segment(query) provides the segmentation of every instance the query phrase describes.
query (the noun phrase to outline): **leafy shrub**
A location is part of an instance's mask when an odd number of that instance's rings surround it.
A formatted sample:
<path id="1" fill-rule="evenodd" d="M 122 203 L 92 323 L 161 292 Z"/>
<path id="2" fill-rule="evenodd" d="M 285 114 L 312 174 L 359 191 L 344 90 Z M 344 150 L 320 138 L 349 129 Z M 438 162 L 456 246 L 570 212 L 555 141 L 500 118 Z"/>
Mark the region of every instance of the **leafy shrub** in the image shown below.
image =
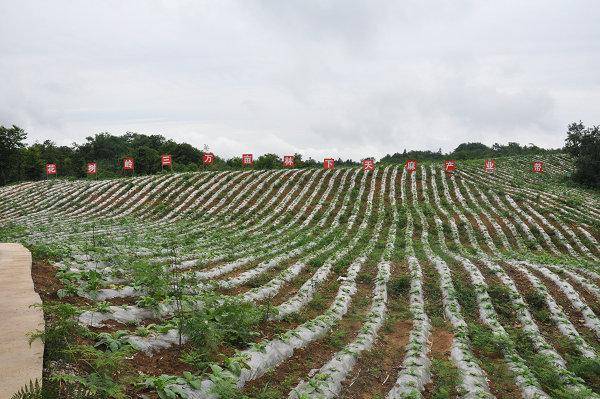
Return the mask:
<path id="1" fill-rule="evenodd" d="M 131 271 L 133 279 L 133 286 L 143 287 L 146 292 L 148 297 L 155 299 L 157 302 L 166 298 L 169 292 L 169 277 L 165 267 L 148 263 L 143 261 L 136 261 L 131 264 Z"/>
<path id="2" fill-rule="evenodd" d="M 79 335 L 84 335 L 90 333 L 87 329 L 79 324 L 76 318 L 80 311 L 74 306 L 68 303 L 50 302 L 40 305 L 34 305 L 37 307 L 41 307 L 45 315 L 46 319 L 45 329 L 35 331 L 29 334 L 30 343 L 39 338 L 43 343 L 44 341 L 46 354 L 50 360 L 55 360 L 61 357 L 64 349 L 74 342 L 75 338 Z"/>
<path id="3" fill-rule="evenodd" d="M 82 345 L 73 345 L 64 351 L 74 360 L 77 360 L 86 366 L 86 373 L 81 375 L 69 374 L 60 374 L 50 377 L 61 384 L 66 384 L 83 389 L 95 398 L 106 399 L 106 398 L 123 399 L 127 397 L 124 392 L 123 385 L 126 375 L 124 365 L 124 359 L 131 354 L 131 347 L 126 347 L 113 352 L 111 351 L 105 352 L 90 346 Z"/>
<path id="4" fill-rule="evenodd" d="M 202 305 L 184 314 L 181 326 L 182 333 L 188 336 L 197 351 L 202 351 L 207 354 L 207 358 L 213 358 L 219 346 L 226 344 L 239 347 L 246 344 L 257 335 L 255 328 L 265 319 L 265 312 L 264 308 L 235 298 L 212 293 L 203 294 Z"/>

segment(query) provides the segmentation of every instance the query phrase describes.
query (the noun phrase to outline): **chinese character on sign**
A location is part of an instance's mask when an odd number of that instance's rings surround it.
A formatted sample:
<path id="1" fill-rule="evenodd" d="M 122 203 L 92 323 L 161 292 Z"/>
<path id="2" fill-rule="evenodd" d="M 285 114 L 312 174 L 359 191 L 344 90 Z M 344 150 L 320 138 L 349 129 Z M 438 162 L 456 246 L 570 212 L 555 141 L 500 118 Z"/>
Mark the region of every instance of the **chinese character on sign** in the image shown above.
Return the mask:
<path id="1" fill-rule="evenodd" d="M 324 169 L 334 169 L 334 162 L 335 162 L 333 158 L 325 158 L 323 162 Z"/>
<path id="2" fill-rule="evenodd" d="M 542 173 L 543 171 L 543 162 L 539 161 L 535 161 L 537 162 L 533 162 L 533 172 L 536 173 Z"/>
<path id="3" fill-rule="evenodd" d="M 283 166 L 286 167 L 294 167 L 295 163 L 295 160 L 293 155 L 285 155 L 283 158 Z"/>
<path id="4" fill-rule="evenodd" d="M 450 173 L 454 171 L 456 168 L 456 161 L 452 160 L 447 160 L 445 161 L 444 162 L 444 170 L 446 173 Z"/>
<path id="5" fill-rule="evenodd" d="M 251 154 L 243 154 L 242 157 L 242 165 L 252 165 L 253 163 L 253 155 Z"/>
<path id="6" fill-rule="evenodd" d="M 134 170 L 134 159 L 132 158 L 124 158 L 123 163 L 123 169 L 126 170 Z"/>
<path id="7" fill-rule="evenodd" d="M 492 173 L 495 171 L 495 160 L 491 159 L 493 160 L 485 160 L 484 164 L 485 168 L 485 172 Z"/>
<path id="8" fill-rule="evenodd" d="M 172 159 L 171 155 L 162 155 L 161 158 L 161 162 L 162 166 L 171 166 L 172 164 Z"/>
<path id="9" fill-rule="evenodd" d="M 89 162 L 91 163 L 87 163 L 87 174 L 96 174 L 97 172 L 97 164 L 94 162 Z"/>
<path id="10" fill-rule="evenodd" d="M 407 171 L 412 173 L 412 172 L 416 171 L 417 165 L 417 161 L 415 160 L 407 160 L 405 164 L 405 168 Z"/>
<path id="11" fill-rule="evenodd" d="M 48 164 L 46 164 L 46 171 L 47 175 L 56 175 L 57 173 L 57 169 L 56 164 L 50 163 Z"/>
<path id="12" fill-rule="evenodd" d="M 203 155 L 203 164 L 205 165 L 209 165 L 213 163 L 214 161 L 214 156 L 213 154 L 209 152 L 205 152 Z"/>
<path id="13" fill-rule="evenodd" d="M 373 171 L 375 166 L 374 164 L 374 160 L 372 159 L 366 159 L 362 161 L 364 171 Z"/>

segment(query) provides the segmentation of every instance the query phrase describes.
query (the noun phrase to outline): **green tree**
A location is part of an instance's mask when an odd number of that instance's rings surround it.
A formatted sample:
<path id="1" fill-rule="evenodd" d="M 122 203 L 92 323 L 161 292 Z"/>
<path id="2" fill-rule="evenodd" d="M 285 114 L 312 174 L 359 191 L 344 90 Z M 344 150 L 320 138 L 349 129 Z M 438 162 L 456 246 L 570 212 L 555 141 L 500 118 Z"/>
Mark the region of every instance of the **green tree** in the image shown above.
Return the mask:
<path id="1" fill-rule="evenodd" d="M 568 126 L 567 137 L 565 145 L 565 150 L 575 158 L 575 170 L 573 174 L 573 180 L 590 187 L 600 188 L 600 126 L 594 126 L 586 128 L 581 121 L 578 123 L 573 123 Z"/>
<path id="2" fill-rule="evenodd" d="M 20 150 L 25 146 L 24 141 L 27 136 L 26 132 L 22 129 L 14 125 L 10 129 L 0 125 L 0 185 L 4 185 L 10 182 L 18 180 L 19 176 L 19 170 Z"/>
<path id="3" fill-rule="evenodd" d="M 269 153 L 270 154 L 265 154 L 258 157 L 255 161 L 255 167 L 258 169 L 276 169 L 282 167 L 282 160 L 279 156 L 275 154 Z"/>
<path id="4" fill-rule="evenodd" d="M 460 159 L 466 159 L 483 158 L 492 154 L 492 149 L 489 147 L 481 143 L 476 142 L 474 143 L 462 143 L 455 149 L 451 155 L 453 158 Z"/>
<path id="5" fill-rule="evenodd" d="M 18 180 L 37 180 L 43 177 L 44 171 L 44 165 L 41 156 L 40 149 L 33 147 L 20 148 L 20 156 Z"/>
<path id="6" fill-rule="evenodd" d="M 132 154 L 132 156 L 135 160 L 135 167 L 136 173 L 143 174 L 153 174 L 158 172 L 161 168 L 160 154 L 158 150 L 148 146 L 142 146 L 136 148 Z"/>

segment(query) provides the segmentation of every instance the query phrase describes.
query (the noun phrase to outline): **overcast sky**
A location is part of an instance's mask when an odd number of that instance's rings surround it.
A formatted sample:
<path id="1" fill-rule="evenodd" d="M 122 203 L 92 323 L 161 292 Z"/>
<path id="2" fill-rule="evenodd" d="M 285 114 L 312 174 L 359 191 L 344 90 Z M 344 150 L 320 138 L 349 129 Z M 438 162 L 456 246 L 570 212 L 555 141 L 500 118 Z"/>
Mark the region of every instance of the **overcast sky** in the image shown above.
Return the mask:
<path id="1" fill-rule="evenodd" d="M 413 149 L 450 150 L 465 141 L 534 143 L 546 147 L 562 147 L 568 122 L 581 120 L 587 124 L 600 124 L 600 1 L 480 1 L 332 1 L 284 0 L 262 1 L 48 1 L 0 0 L 0 125 L 19 125 L 27 130 L 30 142 L 50 139 L 60 144 L 82 142 L 85 137 L 105 130 L 118 135 L 130 131 L 159 134 L 199 146 L 206 144 L 216 153 L 229 157 L 243 152 L 284 154 L 298 152 L 318 159 L 327 156 L 357 159 Z"/>

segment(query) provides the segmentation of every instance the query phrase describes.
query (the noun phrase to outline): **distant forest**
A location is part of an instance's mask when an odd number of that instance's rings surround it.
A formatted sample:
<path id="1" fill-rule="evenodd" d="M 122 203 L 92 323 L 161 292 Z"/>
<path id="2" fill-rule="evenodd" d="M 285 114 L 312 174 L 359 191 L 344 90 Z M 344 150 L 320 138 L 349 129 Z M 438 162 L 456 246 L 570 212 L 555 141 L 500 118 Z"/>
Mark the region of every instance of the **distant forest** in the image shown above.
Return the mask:
<path id="1" fill-rule="evenodd" d="M 178 143 L 168 139 L 161 135 L 152 135 L 129 133 L 119 136 L 108 133 L 100 133 L 86 138 L 84 143 L 67 146 L 58 146 L 50 140 L 29 145 L 25 143 L 27 135 L 24 130 L 16 126 L 8 127 L 0 126 L 0 185 L 21 181 L 45 179 L 45 163 L 56 163 L 59 177 L 68 178 L 82 178 L 86 176 L 86 162 L 96 162 L 98 167 L 98 178 L 120 177 L 124 175 L 121 162 L 124 157 L 133 157 L 135 161 L 135 175 L 153 174 L 161 172 L 160 155 L 165 154 L 172 155 L 174 171 L 193 171 L 203 169 L 202 161 L 203 151 L 187 143 Z M 474 159 L 488 157 L 537 154 L 560 151 L 562 150 L 547 150 L 534 145 L 524 146 L 510 141 L 507 145 L 495 144 L 490 147 L 480 143 L 462 143 L 451 153 L 445 154 L 440 151 L 405 151 L 384 156 L 378 162 L 382 164 L 403 163 L 408 159 L 427 160 L 458 159 Z M 276 154 L 264 154 L 254 159 L 254 169 L 271 169 L 282 168 L 282 157 Z M 224 159 L 215 154 L 215 163 L 207 168 L 218 170 L 237 169 L 242 168 L 241 156 Z M 590 135 L 598 134 L 598 127 L 586 128 L 581 123 L 569 125 L 569 129 L 581 140 L 588 140 Z M 301 154 L 295 154 L 296 168 L 322 167 L 322 160 L 304 159 Z M 336 166 L 346 166 L 359 165 L 358 161 L 337 159 Z M 572 142 L 572 148 L 578 143 Z"/>

